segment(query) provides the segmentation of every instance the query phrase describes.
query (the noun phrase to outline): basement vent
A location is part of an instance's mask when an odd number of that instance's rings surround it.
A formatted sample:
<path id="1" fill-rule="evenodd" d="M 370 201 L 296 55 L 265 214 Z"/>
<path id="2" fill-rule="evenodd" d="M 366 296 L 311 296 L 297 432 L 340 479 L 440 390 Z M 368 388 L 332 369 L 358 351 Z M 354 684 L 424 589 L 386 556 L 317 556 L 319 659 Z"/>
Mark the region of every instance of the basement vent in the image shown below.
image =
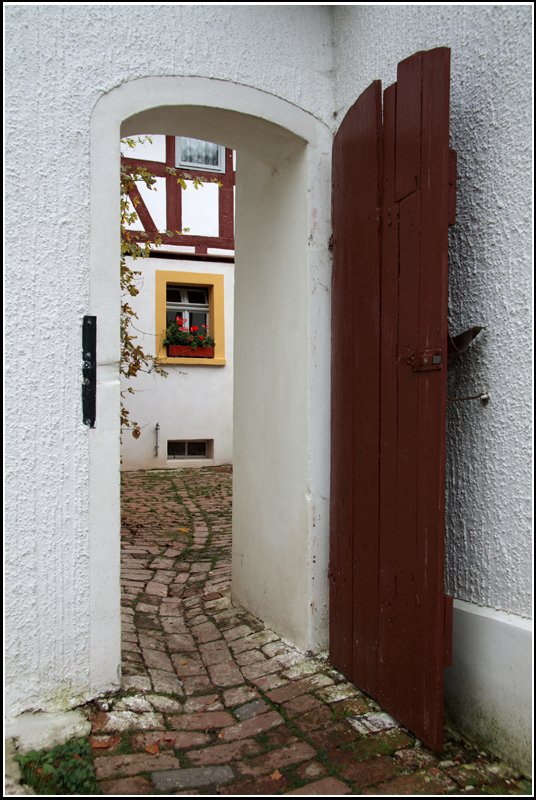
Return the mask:
<path id="1" fill-rule="evenodd" d="M 168 440 L 167 445 L 167 455 L 168 459 L 210 458 L 211 440 Z"/>

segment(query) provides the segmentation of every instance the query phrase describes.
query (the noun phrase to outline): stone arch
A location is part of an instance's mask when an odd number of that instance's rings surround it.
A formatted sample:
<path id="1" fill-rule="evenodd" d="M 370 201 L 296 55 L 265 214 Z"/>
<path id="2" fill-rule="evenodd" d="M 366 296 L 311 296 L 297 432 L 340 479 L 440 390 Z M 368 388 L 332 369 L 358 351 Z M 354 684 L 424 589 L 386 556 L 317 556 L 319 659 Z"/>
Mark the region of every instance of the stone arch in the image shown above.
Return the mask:
<path id="1" fill-rule="evenodd" d="M 267 92 L 226 81 L 193 77 L 148 77 L 120 85 L 103 96 L 94 107 L 91 128 L 91 203 L 90 312 L 98 317 L 97 423 L 90 433 L 90 678 L 93 691 L 117 685 L 120 665 L 119 566 L 119 306 L 119 211 L 117 199 L 120 136 L 151 132 L 193 136 L 219 142 L 237 150 L 235 352 L 233 539 L 233 598 L 304 650 L 324 647 L 327 636 L 327 578 L 329 466 L 329 387 L 330 365 L 329 305 L 330 259 L 328 249 L 329 233 L 331 134 L 325 125 L 303 110 Z"/>

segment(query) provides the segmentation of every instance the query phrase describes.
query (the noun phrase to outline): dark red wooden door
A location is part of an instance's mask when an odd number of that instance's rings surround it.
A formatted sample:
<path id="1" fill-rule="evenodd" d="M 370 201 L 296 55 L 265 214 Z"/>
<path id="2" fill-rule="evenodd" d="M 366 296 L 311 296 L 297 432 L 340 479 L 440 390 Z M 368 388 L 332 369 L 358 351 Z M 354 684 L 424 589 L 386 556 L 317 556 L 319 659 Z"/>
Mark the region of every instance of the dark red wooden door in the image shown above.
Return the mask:
<path id="1" fill-rule="evenodd" d="M 451 599 L 444 596 L 444 468 L 447 347 L 447 263 L 449 211 L 449 49 L 443 48 L 413 55 L 398 65 L 397 82 L 383 92 L 383 117 L 381 84 L 374 81 L 349 111 L 335 136 L 333 155 L 332 418 L 330 574 L 330 653 L 333 664 L 429 746 L 439 751 L 443 742 L 443 670 L 450 658 Z"/>

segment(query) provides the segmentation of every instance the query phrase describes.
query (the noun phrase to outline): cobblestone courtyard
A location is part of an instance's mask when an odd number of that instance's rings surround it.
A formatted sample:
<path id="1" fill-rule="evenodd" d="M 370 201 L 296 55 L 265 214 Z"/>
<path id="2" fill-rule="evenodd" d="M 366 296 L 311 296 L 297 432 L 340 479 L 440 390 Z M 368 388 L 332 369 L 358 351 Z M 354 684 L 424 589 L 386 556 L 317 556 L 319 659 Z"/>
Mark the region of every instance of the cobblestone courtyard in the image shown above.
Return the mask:
<path id="1" fill-rule="evenodd" d="M 515 770 L 449 736 L 443 754 L 433 755 L 331 667 L 325 659 L 304 656 L 230 600 L 231 470 L 227 467 L 124 473 L 122 498 L 123 692 L 111 701 L 100 701 L 92 706 L 92 744 L 99 783 L 105 794 L 261 795 L 292 794 L 317 795 L 356 794 L 530 794 L 530 786 Z"/>

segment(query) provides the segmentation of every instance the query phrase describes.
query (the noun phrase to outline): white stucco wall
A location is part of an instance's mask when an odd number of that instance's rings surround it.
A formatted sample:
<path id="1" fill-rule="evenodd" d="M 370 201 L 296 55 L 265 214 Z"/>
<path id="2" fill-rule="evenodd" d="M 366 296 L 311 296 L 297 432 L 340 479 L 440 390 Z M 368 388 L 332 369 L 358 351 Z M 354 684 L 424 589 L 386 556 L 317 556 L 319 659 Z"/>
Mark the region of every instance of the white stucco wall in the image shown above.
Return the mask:
<path id="1" fill-rule="evenodd" d="M 141 271 L 140 294 L 130 302 L 139 317 L 134 323 L 139 343 L 146 353 L 155 354 L 155 271 L 194 272 L 200 274 L 218 274 L 224 277 L 225 366 L 173 365 L 166 366 L 167 377 L 163 377 L 154 372 L 138 374 L 137 378 L 131 381 L 122 380 L 122 387 L 132 386 L 135 392 L 124 396 L 124 401 L 130 413 L 130 417 L 141 426 L 141 436 L 136 440 L 128 430 L 123 433 L 121 451 L 121 466 L 123 470 L 179 468 L 186 466 L 205 466 L 215 464 L 227 464 L 232 462 L 234 271 L 233 263 L 152 258 L 130 261 L 133 268 Z M 205 439 L 214 441 L 213 458 L 200 460 L 167 459 L 167 440 Z M 158 455 L 155 454 L 155 426 L 158 422 L 160 428 L 158 434 L 159 446 Z"/>
<path id="2" fill-rule="evenodd" d="M 396 63 L 416 51 L 445 45 L 451 48 L 451 144 L 458 156 L 457 223 L 451 230 L 449 245 L 449 328 L 454 335 L 476 324 L 487 326 L 466 354 L 449 369 L 449 394 L 452 398 L 489 392 L 489 405 L 474 401 L 451 404 L 447 413 L 446 514 L 446 591 L 457 598 L 454 617 L 454 667 L 446 672 L 446 710 L 457 729 L 527 771 L 531 758 L 531 720 L 524 710 L 530 702 L 531 600 L 531 333 L 531 221 L 531 9 L 527 6 L 389 6 L 336 7 L 332 16 L 336 57 L 336 113 L 339 121 L 355 98 L 373 79 L 381 78 L 384 88 L 396 79 Z"/>
<path id="3" fill-rule="evenodd" d="M 114 459 L 89 461 L 89 431 L 81 422 L 80 381 L 81 317 L 95 307 L 88 266 L 90 233 L 98 243 L 103 219 L 93 207 L 90 223 L 90 118 L 97 102 L 117 86 L 150 76 L 204 76 L 265 92 L 248 106 L 248 113 L 261 115 L 279 97 L 333 128 L 371 79 L 394 80 L 397 61 L 417 50 L 446 44 L 452 48 L 452 145 L 458 152 L 458 220 L 451 237 L 451 325 L 454 333 L 477 322 L 488 327 L 451 375 L 451 395 L 490 391 L 490 405 L 458 404 L 449 410 L 447 493 L 447 586 L 458 598 L 525 617 L 530 614 L 530 310 L 530 58 L 531 27 L 529 7 L 264 6 L 22 6 L 6 8 L 6 112 L 8 205 L 6 209 L 6 494 L 6 655 L 7 708 L 11 715 L 30 708 L 67 707 L 111 684 L 118 657 L 117 590 L 118 546 L 111 549 L 105 532 L 91 550 L 88 474 L 100 477 L 107 518 L 118 524 L 118 484 L 119 442 L 112 409 L 117 407 L 119 387 L 115 367 L 118 355 L 113 294 L 98 297 L 98 312 L 108 319 L 100 369 L 98 433 Z M 298 579 L 295 584 L 313 598 L 312 579 L 325 580 L 327 435 L 325 342 L 313 324 L 306 366 L 293 375 L 289 356 L 283 373 L 308 380 L 300 399 L 308 415 L 295 434 L 308 443 L 307 487 L 300 500 L 297 543 L 307 527 L 318 530 L 305 555 L 309 582 Z M 306 223 L 299 230 L 310 237 L 311 271 L 296 276 L 297 288 L 309 287 L 311 306 L 325 326 L 329 278 L 322 270 L 323 248 L 328 237 L 329 170 L 317 164 L 318 182 L 309 187 Z M 305 640 L 321 642 L 324 613 L 301 620 Z M 110 206 L 102 249 L 117 246 L 118 208 Z M 89 596 L 99 595 L 102 571 L 108 575 L 106 592 L 90 614 Z M 276 164 L 278 137 L 270 139 L 267 161 Z M 115 277 L 92 265 L 95 275 L 114 286 Z M 97 138 L 119 133 L 95 127 Z M 244 583 L 239 590 L 246 599 L 251 588 Z M 31 359 L 25 352 L 31 330 Z M 179 90 L 169 104 L 182 102 Z M 108 634 L 94 649 L 101 630 Z"/>
<path id="4" fill-rule="evenodd" d="M 6 114 L 8 207 L 6 211 L 6 304 L 10 311 L 6 321 L 6 456 L 7 532 L 6 663 L 7 707 L 10 715 L 32 707 L 66 706 L 89 694 L 99 681 L 101 662 L 92 664 L 98 677 L 90 680 L 89 543 L 88 450 L 89 430 L 81 423 L 81 319 L 89 310 L 89 255 L 90 117 L 98 99 L 118 84 L 148 75 L 202 75 L 255 87 L 286 99 L 322 119 L 330 118 L 332 84 L 329 12 L 324 8 L 287 7 L 149 6 L 22 6 L 6 8 Z M 117 402 L 118 387 L 112 373 L 100 386 L 101 409 Z M 110 514 L 118 515 L 113 501 L 118 475 L 108 480 Z M 103 565 L 117 561 L 117 553 L 106 553 L 104 544 L 97 554 Z M 104 625 L 115 612 L 115 602 L 99 610 Z M 109 675 L 115 655 L 117 632 L 114 628 L 111 663 L 102 666 L 102 675 Z M 25 352 L 27 338 L 32 340 L 31 361 Z"/>
<path id="5" fill-rule="evenodd" d="M 451 47 L 451 144 L 458 156 L 457 224 L 451 229 L 449 250 L 450 274 L 449 326 L 454 335 L 477 323 L 487 327 L 464 358 L 450 370 L 449 395 L 458 397 L 489 391 L 491 401 L 485 409 L 477 402 L 459 403 L 448 408 L 447 454 L 447 589 L 458 598 L 524 616 L 531 615 L 531 494 L 530 465 L 531 421 L 527 410 L 531 404 L 531 95 L 531 11 L 530 7 L 455 6 L 394 6 L 358 7 L 339 6 L 334 9 L 334 40 L 336 48 L 336 110 L 339 121 L 359 93 L 374 79 L 381 79 L 385 88 L 396 79 L 396 63 L 414 52 L 443 45 Z"/>

